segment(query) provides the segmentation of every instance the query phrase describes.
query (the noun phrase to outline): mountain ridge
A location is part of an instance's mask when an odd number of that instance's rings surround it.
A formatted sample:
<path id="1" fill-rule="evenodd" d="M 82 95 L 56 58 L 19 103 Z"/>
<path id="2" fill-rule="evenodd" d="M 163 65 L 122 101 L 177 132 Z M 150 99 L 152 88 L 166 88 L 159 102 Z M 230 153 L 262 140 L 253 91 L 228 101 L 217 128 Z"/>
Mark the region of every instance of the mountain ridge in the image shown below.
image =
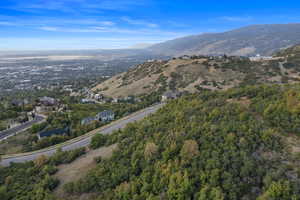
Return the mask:
<path id="1" fill-rule="evenodd" d="M 300 43 L 300 23 L 293 23 L 289 24 L 272 24 L 252 25 L 219 33 L 207 33 L 198 35 L 194 35 L 176 39 L 153 45 L 148 49 L 153 52 L 160 53 L 171 56 L 192 55 L 198 54 L 205 55 L 220 55 L 224 54 L 242 56 L 252 56 L 258 54 L 268 56 L 281 49 L 287 48 Z"/>

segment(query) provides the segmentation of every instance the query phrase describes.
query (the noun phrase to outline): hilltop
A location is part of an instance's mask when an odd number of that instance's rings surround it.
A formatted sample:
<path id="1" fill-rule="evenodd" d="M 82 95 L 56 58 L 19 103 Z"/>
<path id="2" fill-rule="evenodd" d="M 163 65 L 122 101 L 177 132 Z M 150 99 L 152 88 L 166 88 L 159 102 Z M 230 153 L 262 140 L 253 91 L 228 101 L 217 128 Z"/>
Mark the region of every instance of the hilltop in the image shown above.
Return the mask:
<path id="1" fill-rule="evenodd" d="M 149 61 L 139 65 L 131 69 L 127 72 L 117 75 L 95 87 L 94 90 L 98 90 L 105 95 L 113 97 L 121 97 L 131 95 L 141 95 L 146 93 L 159 92 L 163 92 L 169 90 L 173 90 L 193 92 L 204 90 L 222 90 L 238 86 L 261 83 L 289 83 L 298 82 L 300 75 L 300 66 L 298 68 L 300 61 L 295 58 L 300 57 L 300 52 L 296 51 L 300 46 L 295 46 L 278 53 L 274 54 L 274 57 L 270 57 L 252 60 L 246 57 L 222 56 L 213 57 L 203 56 L 185 56 L 163 61 L 159 60 Z"/>

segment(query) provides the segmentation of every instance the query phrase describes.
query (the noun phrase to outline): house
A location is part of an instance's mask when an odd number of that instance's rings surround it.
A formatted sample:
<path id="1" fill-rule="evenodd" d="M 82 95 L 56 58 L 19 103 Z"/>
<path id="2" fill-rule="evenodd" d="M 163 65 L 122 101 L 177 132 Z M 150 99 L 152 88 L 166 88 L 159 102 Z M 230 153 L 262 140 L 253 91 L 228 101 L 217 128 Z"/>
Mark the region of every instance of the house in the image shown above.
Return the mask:
<path id="1" fill-rule="evenodd" d="M 30 121 L 34 120 L 36 116 L 34 112 L 27 112 L 27 116 L 29 121 Z"/>
<path id="2" fill-rule="evenodd" d="M 47 97 L 46 96 L 39 99 L 39 100 L 42 105 L 47 106 L 52 106 L 56 104 L 58 102 L 54 99 L 55 98 Z"/>
<path id="3" fill-rule="evenodd" d="M 83 99 L 80 101 L 84 104 L 92 104 L 96 102 L 92 99 Z"/>
<path id="4" fill-rule="evenodd" d="M 105 111 L 98 113 L 96 116 L 97 119 L 103 122 L 111 121 L 114 120 L 115 116 L 114 112 L 110 110 L 105 110 Z"/>
<path id="5" fill-rule="evenodd" d="M 181 55 L 180 59 L 185 60 L 189 60 L 190 58 L 190 56 L 186 55 L 182 56 Z"/>
<path id="6" fill-rule="evenodd" d="M 168 91 L 164 93 L 161 98 L 163 102 L 164 102 L 171 99 L 175 99 L 179 97 L 180 96 L 179 92 L 173 91 Z"/>
<path id="7" fill-rule="evenodd" d="M 95 94 L 94 97 L 94 99 L 98 100 L 98 101 L 103 99 L 105 97 L 101 94 Z"/>
<path id="8" fill-rule="evenodd" d="M 120 102 L 120 99 L 118 98 L 114 98 L 112 101 L 112 103 L 116 103 Z"/>
<path id="9" fill-rule="evenodd" d="M 124 97 L 123 100 L 126 102 L 133 102 L 134 101 L 134 97 L 132 96 L 126 96 L 128 97 Z"/>
<path id="10" fill-rule="evenodd" d="M 17 107 L 23 106 L 23 101 L 21 100 L 15 100 L 17 99 L 13 100 L 12 99 L 11 104 L 14 106 L 19 106 Z"/>
<path id="11" fill-rule="evenodd" d="M 44 106 L 35 106 L 34 111 L 37 113 L 42 113 L 49 112 L 53 111 L 53 108 L 52 107 Z"/>
<path id="12" fill-rule="evenodd" d="M 41 139 L 45 137 L 50 137 L 56 135 L 64 135 L 68 134 L 69 130 L 70 129 L 66 128 L 64 129 L 55 129 L 42 132 L 38 133 L 38 138 Z"/>
<path id="13" fill-rule="evenodd" d="M 96 117 L 87 117 L 81 120 L 81 125 L 87 125 L 93 123 L 93 122 L 98 120 L 98 118 Z"/>
<path id="14" fill-rule="evenodd" d="M 18 107 L 26 105 L 30 104 L 28 103 L 30 102 L 26 99 L 22 100 L 15 99 L 11 101 L 11 104 L 14 106 L 18 106 Z"/>

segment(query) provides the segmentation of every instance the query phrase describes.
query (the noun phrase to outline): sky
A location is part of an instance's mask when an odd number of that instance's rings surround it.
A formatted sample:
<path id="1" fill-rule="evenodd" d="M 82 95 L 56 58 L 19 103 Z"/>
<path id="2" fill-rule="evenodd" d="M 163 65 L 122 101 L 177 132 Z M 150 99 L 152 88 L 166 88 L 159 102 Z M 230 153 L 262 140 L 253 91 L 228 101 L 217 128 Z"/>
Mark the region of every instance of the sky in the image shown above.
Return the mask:
<path id="1" fill-rule="evenodd" d="M 253 24 L 267 24 L 296 23 L 300 22 L 300 1 L 283 0 L 254 0 L 250 1 L 244 0 L 211 0 L 207 1 L 197 0 L 79 0 L 0 0 L 0 50 L 54 50 L 77 49 L 109 49 L 128 48 L 145 44 L 151 44 L 189 35 L 208 33 L 221 32 Z"/>

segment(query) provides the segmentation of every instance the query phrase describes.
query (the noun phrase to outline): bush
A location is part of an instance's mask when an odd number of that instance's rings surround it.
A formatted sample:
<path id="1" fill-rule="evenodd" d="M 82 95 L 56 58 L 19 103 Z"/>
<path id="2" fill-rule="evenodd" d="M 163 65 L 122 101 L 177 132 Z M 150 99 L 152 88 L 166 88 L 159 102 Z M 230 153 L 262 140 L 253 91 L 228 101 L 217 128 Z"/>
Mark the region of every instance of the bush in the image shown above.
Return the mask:
<path id="1" fill-rule="evenodd" d="M 102 134 L 96 134 L 96 135 L 92 137 L 91 143 L 90 146 L 92 149 L 96 149 L 103 146 L 104 145 L 105 145 L 108 139 L 108 137 Z"/>
<path id="2" fill-rule="evenodd" d="M 31 131 L 30 132 L 34 134 L 35 133 L 37 133 L 41 131 L 46 128 L 47 124 L 47 122 L 44 122 L 39 124 L 35 124 L 31 127 Z"/>
<path id="3" fill-rule="evenodd" d="M 80 156 L 86 153 L 84 147 L 81 148 L 69 151 L 65 151 L 65 152 L 60 149 L 58 149 L 56 153 L 50 158 L 50 163 L 56 165 L 70 163 Z"/>
<path id="4" fill-rule="evenodd" d="M 96 157 L 95 156 L 94 160 L 97 164 L 101 162 L 102 162 L 102 157 L 100 156 Z"/>

